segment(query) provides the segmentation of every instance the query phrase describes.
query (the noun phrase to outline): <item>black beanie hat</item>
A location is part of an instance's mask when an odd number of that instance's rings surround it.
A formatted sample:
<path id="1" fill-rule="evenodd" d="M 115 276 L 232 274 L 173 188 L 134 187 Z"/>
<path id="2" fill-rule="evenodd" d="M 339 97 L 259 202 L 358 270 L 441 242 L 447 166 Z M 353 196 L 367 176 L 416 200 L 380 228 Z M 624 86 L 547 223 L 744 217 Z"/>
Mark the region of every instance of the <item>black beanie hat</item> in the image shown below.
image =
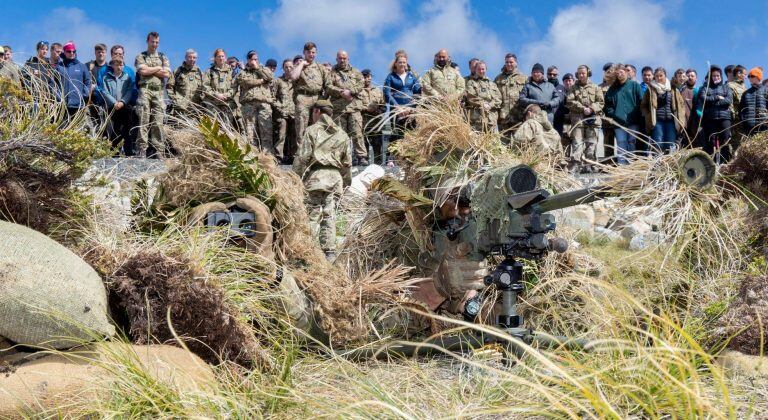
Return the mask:
<path id="1" fill-rule="evenodd" d="M 544 69 L 543 65 L 539 63 L 535 63 L 532 68 L 532 73 L 535 72 L 539 72 L 544 73 Z"/>

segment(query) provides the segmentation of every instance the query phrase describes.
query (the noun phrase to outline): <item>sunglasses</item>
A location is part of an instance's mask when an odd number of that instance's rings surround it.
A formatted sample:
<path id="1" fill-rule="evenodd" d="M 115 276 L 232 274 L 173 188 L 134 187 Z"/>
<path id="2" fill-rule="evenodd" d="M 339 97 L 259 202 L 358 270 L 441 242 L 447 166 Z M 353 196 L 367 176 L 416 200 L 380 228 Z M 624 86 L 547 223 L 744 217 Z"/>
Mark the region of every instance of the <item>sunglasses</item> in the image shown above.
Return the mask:
<path id="1" fill-rule="evenodd" d="M 63 51 L 66 53 L 73 53 L 73 54 L 77 52 L 76 50 L 69 50 L 67 51 Z"/>
<path id="2" fill-rule="evenodd" d="M 548 77 L 549 76 L 555 77 L 558 76 L 558 73 L 548 73 Z"/>

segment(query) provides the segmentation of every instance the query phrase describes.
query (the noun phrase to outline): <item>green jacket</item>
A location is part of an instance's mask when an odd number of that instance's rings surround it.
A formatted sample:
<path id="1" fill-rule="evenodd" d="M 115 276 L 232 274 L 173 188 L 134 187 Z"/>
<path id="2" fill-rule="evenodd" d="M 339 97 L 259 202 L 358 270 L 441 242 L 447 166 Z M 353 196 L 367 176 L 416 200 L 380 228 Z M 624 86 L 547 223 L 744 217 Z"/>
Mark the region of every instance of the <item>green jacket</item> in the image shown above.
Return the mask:
<path id="1" fill-rule="evenodd" d="M 632 80 L 628 80 L 622 85 L 617 81 L 608 89 L 605 95 L 605 116 L 612 119 L 617 123 L 623 126 L 636 125 L 644 125 L 644 120 L 640 107 L 642 101 L 643 93 L 640 84 Z"/>

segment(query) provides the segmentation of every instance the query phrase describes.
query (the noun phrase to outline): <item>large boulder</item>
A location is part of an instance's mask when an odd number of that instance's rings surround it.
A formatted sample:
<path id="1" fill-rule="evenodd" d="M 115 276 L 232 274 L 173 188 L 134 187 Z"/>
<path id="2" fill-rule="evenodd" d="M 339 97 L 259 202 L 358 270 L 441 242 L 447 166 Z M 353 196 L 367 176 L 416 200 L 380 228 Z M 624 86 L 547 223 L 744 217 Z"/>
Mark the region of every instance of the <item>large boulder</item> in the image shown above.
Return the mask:
<path id="1" fill-rule="evenodd" d="M 102 336 L 112 336 L 115 330 L 108 319 L 106 290 L 100 277 L 93 268 L 71 251 L 43 234 L 21 225 L 0 221 L 0 335 L 15 343 L 31 346 L 62 349 L 81 344 Z"/>
<path id="2" fill-rule="evenodd" d="M 173 388 L 179 392 L 199 391 L 215 384 L 215 376 L 211 368 L 198 357 L 186 350 L 166 345 L 143 346 L 120 343 L 102 343 L 91 349 L 55 354 L 29 354 L 24 358 L 15 359 L 12 364 L 5 363 L 0 379 L 0 418 L 20 418 L 33 414 L 40 414 L 42 418 L 51 415 L 72 415 L 78 418 L 78 410 L 95 404 L 98 398 L 110 398 L 111 385 L 117 381 L 132 383 L 151 378 Z"/>

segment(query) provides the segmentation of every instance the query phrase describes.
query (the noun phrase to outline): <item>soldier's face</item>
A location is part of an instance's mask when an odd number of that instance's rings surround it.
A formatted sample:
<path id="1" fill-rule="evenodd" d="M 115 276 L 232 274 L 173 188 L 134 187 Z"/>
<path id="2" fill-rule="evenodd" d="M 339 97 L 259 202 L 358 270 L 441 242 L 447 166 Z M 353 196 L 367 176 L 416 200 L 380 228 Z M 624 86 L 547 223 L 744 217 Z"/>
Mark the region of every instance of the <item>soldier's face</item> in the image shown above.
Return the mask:
<path id="1" fill-rule="evenodd" d="M 445 51 L 439 51 L 436 57 L 436 61 L 437 65 L 442 67 L 446 65 L 449 59 L 448 53 Z"/>
<path id="2" fill-rule="evenodd" d="M 344 53 L 339 53 L 336 58 L 337 64 L 341 67 L 346 66 L 349 62 L 348 54 Z"/>
<path id="3" fill-rule="evenodd" d="M 226 62 L 226 56 L 224 52 L 218 52 L 214 57 L 214 62 L 217 67 L 223 67 Z"/>
<path id="4" fill-rule="evenodd" d="M 476 75 L 481 77 L 485 77 L 487 72 L 487 68 L 486 64 L 482 63 L 474 65 L 474 70 Z"/>
<path id="5" fill-rule="evenodd" d="M 504 63 L 505 69 L 506 71 L 511 72 L 517 69 L 517 62 L 515 58 L 513 57 L 509 57 L 505 59 L 505 65 Z"/>
<path id="6" fill-rule="evenodd" d="M 587 75 L 587 70 L 584 68 L 579 68 L 576 73 L 576 77 L 581 84 L 585 84 L 587 81 L 588 76 Z"/>
<path id="7" fill-rule="evenodd" d="M 563 81 L 564 87 L 565 85 L 566 90 L 571 88 L 574 84 L 575 82 L 573 78 L 568 78 Z"/>
<path id="8" fill-rule="evenodd" d="M 307 63 L 310 64 L 315 60 L 317 52 L 317 48 L 313 48 L 309 50 L 304 50 L 304 58 Z"/>
<path id="9" fill-rule="evenodd" d="M 251 58 L 249 58 L 246 65 L 250 68 L 253 69 L 257 68 L 259 64 L 259 60 L 257 55 L 252 55 Z"/>
<path id="10" fill-rule="evenodd" d="M 364 78 L 364 86 L 366 87 L 370 87 L 372 80 L 372 76 L 370 75 L 365 75 Z"/>
<path id="11" fill-rule="evenodd" d="M 288 74 L 292 72 L 294 67 L 292 62 L 285 62 L 283 65 L 283 72 L 284 74 Z"/>
<path id="12" fill-rule="evenodd" d="M 159 46 L 159 37 L 149 37 L 147 40 L 147 44 L 148 50 L 153 51 L 157 50 Z"/>
<path id="13" fill-rule="evenodd" d="M 13 59 L 13 51 L 10 49 L 5 49 L 5 60 L 8 61 L 12 61 Z"/>
<path id="14" fill-rule="evenodd" d="M 196 65 L 197 57 L 198 59 L 197 54 L 186 54 L 185 57 L 185 64 L 190 67 Z"/>

